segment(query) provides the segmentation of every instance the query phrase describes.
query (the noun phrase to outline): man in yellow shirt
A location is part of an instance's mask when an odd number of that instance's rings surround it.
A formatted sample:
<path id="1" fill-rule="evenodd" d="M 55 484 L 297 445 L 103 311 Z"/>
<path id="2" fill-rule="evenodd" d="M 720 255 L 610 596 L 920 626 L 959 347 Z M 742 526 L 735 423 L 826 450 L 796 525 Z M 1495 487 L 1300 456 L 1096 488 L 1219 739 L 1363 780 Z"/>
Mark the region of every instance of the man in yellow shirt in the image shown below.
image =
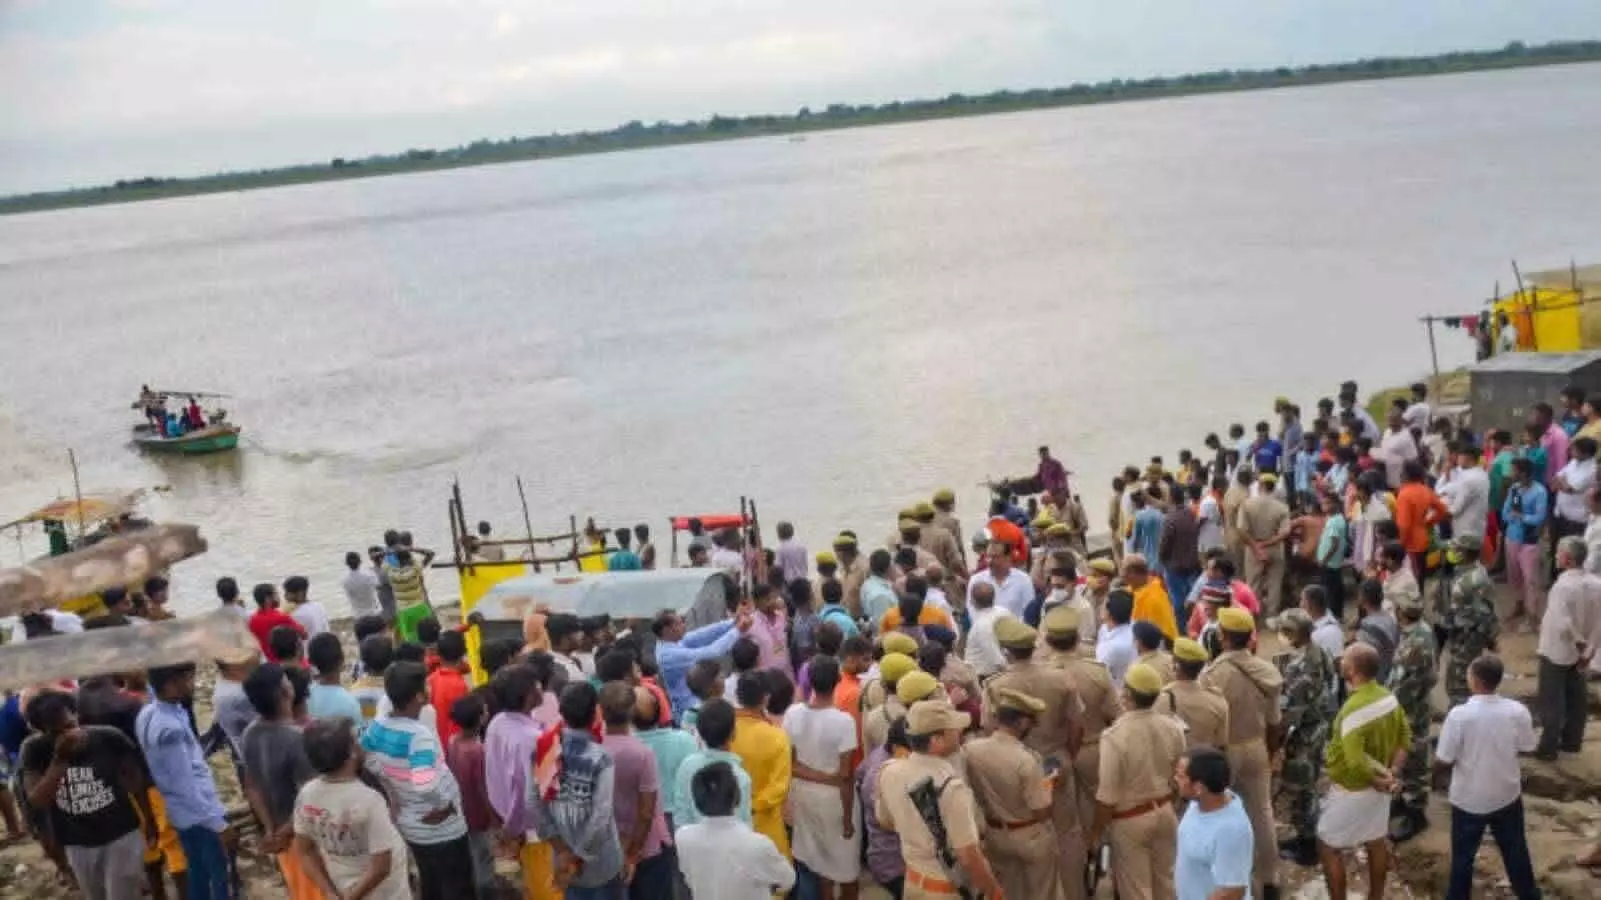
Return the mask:
<path id="1" fill-rule="evenodd" d="M 790 845 L 782 814 L 791 779 L 791 744 L 785 732 L 767 719 L 765 711 L 770 689 L 761 670 L 741 674 L 736 687 L 737 708 L 734 732 L 727 749 L 739 757 L 751 780 L 751 808 L 753 829 L 771 840 L 786 859 L 790 854 Z"/>
<path id="2" fill-rule="evenodd" d="M 1173 606 L 1160 578 L 1153 576 L 1148 562 L 1143 555 L 1130 553 L 1125 556 L 1122 571 L 1124 583 L 1134 597 L 1133 621 L 1147 621 L 1157 626 L 1169 643 L 1177 638 L 1177 624 Z"/>

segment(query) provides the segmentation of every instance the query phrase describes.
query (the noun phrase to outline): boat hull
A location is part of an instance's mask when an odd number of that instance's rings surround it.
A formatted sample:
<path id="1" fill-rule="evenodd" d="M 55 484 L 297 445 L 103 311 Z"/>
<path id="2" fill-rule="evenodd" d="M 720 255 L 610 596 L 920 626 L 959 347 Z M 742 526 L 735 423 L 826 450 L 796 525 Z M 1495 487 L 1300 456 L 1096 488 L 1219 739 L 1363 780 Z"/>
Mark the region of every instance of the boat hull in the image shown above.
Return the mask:
<path id="1" fill-rule="evenodd" d="M 219 426 L 205 429 L 175 438 L 156 437 L 150 434 L 136 434 L 134 442 L 140 449 L 152 452 L 188 455 L 196 455 L 230 451 L 237 447 L 241 428 L 234 426 Z"/>

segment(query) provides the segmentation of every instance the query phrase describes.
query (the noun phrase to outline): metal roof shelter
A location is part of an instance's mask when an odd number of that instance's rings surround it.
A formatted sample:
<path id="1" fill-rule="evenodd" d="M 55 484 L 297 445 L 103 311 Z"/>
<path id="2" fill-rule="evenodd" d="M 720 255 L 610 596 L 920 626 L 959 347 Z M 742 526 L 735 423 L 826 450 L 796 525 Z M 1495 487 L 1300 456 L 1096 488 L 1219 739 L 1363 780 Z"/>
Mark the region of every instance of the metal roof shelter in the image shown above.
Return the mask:
<path id="1" fill-rule="evenodd" d="M 1494 428 L 1520 432 L 1535 404 L 1543 401 L 1557 407 L 1561 390 L 1568 385 L 1577 385 L 1590 394 L 1601 395 L 1601 350 L 1561 353 L 1524 352 L 1498 354 L 1469 368 L 1472 421 L 1476 429 Z"/>

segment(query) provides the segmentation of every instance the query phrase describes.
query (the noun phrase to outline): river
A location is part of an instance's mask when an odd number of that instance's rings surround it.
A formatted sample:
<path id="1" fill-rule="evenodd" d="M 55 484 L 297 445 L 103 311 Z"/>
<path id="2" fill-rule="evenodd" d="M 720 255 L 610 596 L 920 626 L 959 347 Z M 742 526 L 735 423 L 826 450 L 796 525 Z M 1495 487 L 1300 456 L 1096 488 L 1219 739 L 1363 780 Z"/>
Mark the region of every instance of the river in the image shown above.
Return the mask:
<path id="1" fill-rule="evenodd" d="M 459 476 L 471 519 L 489 519 L 506 536 L 523 531 L 513 477 L 524 477 L 536 533 L 565 531 L 568 515 L 663 528 L 669 513 L 730 511 L 751 494 L 768 523 L 789 517 L 815 550 L 847 526 L 875 539 L 890 529 L 894 511 L 944 485 L 958 490 L 964 522 L 980 523 L 984 477 L 1027 472 L 1045 442 L 1074 469 L 1095 523 L 1103 521 L 1108 478 L 1121 465 L 1198 444 L 1205 431 L 1265 417 L 1278 393 L 1310 405 L 1347 377 L 1373 388 L 1426 373 L 1430 358 L 1419 314 L 1475 312 L 1515 257 L 1529 270 L 1597 260 L 1601 65 L 1583 65 L 1084 107 L 584 157 L 0 218 L 0 520 L 72 490 L 65 449 L 77 450 L 86 490 L 170 486 L 144 506 L 156 518 L 200 523 L 212 551 L 177 570 L 179 610 L 208 609 L 219 573 L 250 583 L 300 574 L 337 610 L 343 551 L 366 548 L 389 526 L 409 527 L 422 545 L 446 548 L 448 486 Z M 224 391 L 246 437 L 238 454 L 206 459 L 142 457 L 125 443 L 139 384 Z M 1471 342 L 1450 330 L 1440 334 L 1443 366 L 1471 360 Z M 38 535 L 0 542 L 5 563 L 42 549 Z"/>

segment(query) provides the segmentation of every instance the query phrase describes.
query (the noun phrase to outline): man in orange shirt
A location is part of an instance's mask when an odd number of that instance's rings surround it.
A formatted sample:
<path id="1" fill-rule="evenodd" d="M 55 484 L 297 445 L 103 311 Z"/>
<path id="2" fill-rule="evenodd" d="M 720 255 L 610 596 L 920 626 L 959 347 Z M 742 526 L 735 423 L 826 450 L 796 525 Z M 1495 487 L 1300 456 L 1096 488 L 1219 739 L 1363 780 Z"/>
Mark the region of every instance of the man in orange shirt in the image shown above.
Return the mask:
<path id="1" fill-rule="evenodd" d="M 845 639 L 840 651 L 841 677 L 834 693 L 834 703 L 836 708 L 850 715 L 855 722 L 858 739 L 856 762 L 860 763 L 861 751 L 862 723 L 861 695 L 862 687 L 860 676 L 870 668 L 872 661 L 872 643 L 866 638 L 858 635 Z"/>
<path id="2" fill-rule="evenodd" d="M 1122 572 L 1124 582 L 1134 599 L 1132 621 L 1147 621 L 1157 626 L 1169 643 L 1176 639 L 1177 632 L 1176 618 L 1172 604 L 1161 579 L 1152 575 L 1146 558 L 1142 554 L 1132 553 L 1125 555 Z"/>
<path id="3" fill-rule="evenodd" d="M 940 625 L 955 631 L 955 624 L 949 613 L 925 602 L 929 585 L 927 580 L 918 575 L 909 575 L 906 580 L 896 608 L 892 608 L 881 617 L 878 630 L 880 634 L 886 634 L 908 626 Z"/>
<path id="4" fill-rule="evenodd" d="M 1426 483 L 1426 470 L 1420 461 L 1408 461 L 1403 467 L 1402 485 L 1396 495 L 1395 518 L 1400 541 L 1410 557 L 1414 572 L 1421 583 L 1426 571 L 1426 555 L 1432 542 L 1432 529 L 1436 524 L 1450 519 L 1449 508 Z"/>

